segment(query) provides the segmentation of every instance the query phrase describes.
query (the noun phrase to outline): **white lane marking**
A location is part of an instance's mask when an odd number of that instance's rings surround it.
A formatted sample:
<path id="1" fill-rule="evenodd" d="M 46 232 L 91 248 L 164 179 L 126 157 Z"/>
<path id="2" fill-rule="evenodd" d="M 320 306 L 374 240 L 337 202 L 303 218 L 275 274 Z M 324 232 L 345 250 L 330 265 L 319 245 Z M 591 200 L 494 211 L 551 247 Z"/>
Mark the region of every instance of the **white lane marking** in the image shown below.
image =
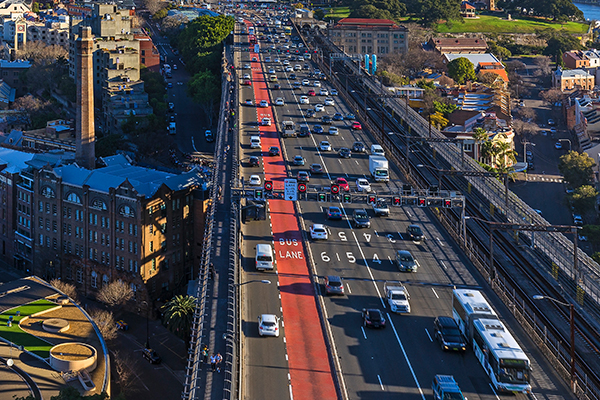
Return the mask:
<path id="1" fill-rule="evenodd" d="M 381 380 L 380 375 L 377 375 L 377 377 L 378 379 L 382 390 L 385 390 Z"/>
<path id="2" fill-rule="evenodd" d="M 375 230 L 374 232 L 377 237 L 379 237 L 379 235 L 377 231 Z"/>
<path id="3" fill-rule="evenodd" d="M 446 269 L 447 269 L 447 267 L 443 261 L 441 260 L 439 261 L 443 268 Z"/>
<path id="4" fill-rule="evenodd" d="M 390 263 L 394 263 L 393 262 L 390 256 L 388 256 L 388 261 L 389 259 Z"/>
<path id="5" fill-rule="evenodd" d="M 358 166 L 359 165 L 358 160 L 355 160 L 355 162 Z"/>
<path id="6" fill-rule="evenodd" d="M 290 399 L 293 400 L 293 397 L 292 386 L 291 384 L 289 385 Z"/>
<path id="7" fill-rule="evenodd" d="M 430 334 L 426 328 L 425 327 L 425 331 L 431 342 L 433 342 L 433 340 Z"/>
<path id="8" fill-rule="evenodd" d="M 440 244 L 441 247 L 444 247 L 444 245 L 440 238 L 436 238 L 436 239 Z"/>
<path id="9" fill-rule="evenodd" d="M 371 270 L 364 253 L 353 230 L 352 229 L 352 234 L 354 238 L 366 266 L 372 282 L 375 288 L 379 298 L 383 306 L 383 308 L 386 308 L 386 305 L 384 301 L 380 291 L 377 285 Z"/>
<path id="10" fill-rule="evenodd" d="M 391 319 L 389 313 L 386 313 L 388 317 L 388 321 L 389 321 L 402 352 L 406 362 L 410 370 L 417 387 L 421 395 L 422 400 L 426 400 L 422 389 L 419 383 L 415 373 L 409 360 L 403 345 L 400 339 L 392 320 Z"/>
<path id="11" fill-rule="evenodd" d="M 415 259 L 415 262 L 418 268 L 421 268 L 420 263 L 419 264 L 418 260 Z"/>
<path id="12" fill-rule="evenodd" d="M 352 293 L 350 287 L 348 283 L 346 283 L 346 287 L 350 295 Z"/>
<path id="13" fill-rule="evenodd" d="M 494 388 L 490 382 L 489 385 L 497 399 L 497 400 L 501 400 L 500 399 Z"/>
<path id="14" fill-rule="evenodd" d="M 364 338 L 367 339 L 366 333 L 364 329 L 365 328 L 361 326 L 361 328 L 363 335 Z"/>
<path id="15" fill-rule="evenodd" d="M 338 253 L 336 253 L 336 258 L 337 256 L 338 261 L 341 261 Z"/>
<path id="16" fill-rule="evenodd" d="M 432 288 L 432 290 L 434 294 L 436 297 L 437 298 L 439 299 L 440 298 L 434 288 Z"/>

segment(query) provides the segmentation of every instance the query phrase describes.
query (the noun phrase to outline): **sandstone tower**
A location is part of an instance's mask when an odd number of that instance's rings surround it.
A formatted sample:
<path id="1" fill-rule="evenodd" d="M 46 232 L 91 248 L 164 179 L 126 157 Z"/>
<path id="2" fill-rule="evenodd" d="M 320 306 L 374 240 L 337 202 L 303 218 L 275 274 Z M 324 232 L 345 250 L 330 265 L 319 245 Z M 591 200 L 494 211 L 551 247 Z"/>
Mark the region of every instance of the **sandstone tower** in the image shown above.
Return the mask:
<path id="1" fill-rule="evenodd" d="M 93 38 L 91 28 L 83 26 L 80 29 L 80 34 L 77 40 L 76 69 L 77 100 L 76 131 L 76 160 L 79 166 L 91 169 L 95 169 L 95 145 L 94 114 L 94 99 L 93 92 L 94 82 L 93 59 Z"/>

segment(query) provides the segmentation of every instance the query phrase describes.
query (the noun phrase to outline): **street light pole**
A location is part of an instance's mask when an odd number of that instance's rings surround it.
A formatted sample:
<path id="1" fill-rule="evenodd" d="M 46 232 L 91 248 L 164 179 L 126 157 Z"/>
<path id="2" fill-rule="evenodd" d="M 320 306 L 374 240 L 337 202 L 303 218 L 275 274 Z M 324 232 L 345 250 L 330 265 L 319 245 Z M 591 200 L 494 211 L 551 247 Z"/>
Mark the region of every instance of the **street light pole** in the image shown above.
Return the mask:
<path id="1" fill-rule="evenodd" d="M 574 394 L 576 391 L 576 380 L 575 357 L 575 338 L 574 303 L 567 303 L 548 296 L 540 295 L 534 295 L 533 298 L 535 300 L 542 300 L 544 299 L 549 300 L 565 307 L 569 307 L 570 315 L 569 319 L 570 327 L 570 361 L 571 389 Z"/>
<path id="2" fill-rule="evenodd" d="M 149 311 L 149 305 L 147 301 L 141 301 L 143 302 L 141 303 L 146 305 L 146 339 L 145 348 L 148 349 L 150 348 L 149 337 L 149 315 L 148 317 Z"/>

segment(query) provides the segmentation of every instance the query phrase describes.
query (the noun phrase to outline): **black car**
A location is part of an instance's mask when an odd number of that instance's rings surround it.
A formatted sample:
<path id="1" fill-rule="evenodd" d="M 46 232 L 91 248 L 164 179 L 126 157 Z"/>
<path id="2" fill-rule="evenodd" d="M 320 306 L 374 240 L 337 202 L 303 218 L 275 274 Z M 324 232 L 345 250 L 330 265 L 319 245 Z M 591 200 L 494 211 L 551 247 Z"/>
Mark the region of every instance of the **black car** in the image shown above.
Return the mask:
<path id="1" fill-rule="evenodd" d="M 269 155 L 272 156 L 277 156 L 281 153 L 280 152 L 279 148 L 275 146 L 271 146 L 269 149 Z"/>
<path id="2" fill-rule="evenodd" d="M 315 115 L 315 111 L 311 109 L 309 109 L 306 114 L 307 117 L 310 118 L 314 117 Z"/>
<path id="3" fill-rule="evenodd" d="M 323 115 L 321 118 L 321 122 L 324 124 L 330 124 L 332 123 L 332 119 L 331 116 L 327 115 Z"/>
<path id="4" fill-rule="evenodd" d="M 365 209 L 358 209 L 353 212 L 353 221 L 355 228 L 370 228 L 371 222 L 370 224 L 370 219 Z"/>
<path id="5" fill-rule="evenodd" d="M 280 90 L 281 87 L 280 84 L 277 83 L 273 85 L 273 89 L 276 90 Z"/>
<path id="6" fill-rule="evenodd" d="M 322 167 L 320 164 L 316 163 L 310 165 L 310 173 L 313 174 L 321 174 L 324 172 Z"/>
<path id="7" fill-rule="evenodd" d="M 289 78 L 293 80 L 297 79 L 296 78 L 296 74 L 292 73 Z"/>
<path id="8" fill-rule="evenodd" d="M 466 343 L 455 321 L 451 317 L 443 316 L 439 316 L 434 321 L 435 338 L 440 341 L 440 345 L 443 351 L 444 350 L 466 351 Z"/>
<path id="9" fill-rule="evenodd" d="M 407 227 L 406 232 L 410 239 L 414 241 L 421 241 L 424 239 L 424 235 L 422 230 L 419 225 L 412 224 Z"/>
<path id="10" fill-rule="evenodd" d="M 358 152 L 360 153 L 365 152 L 365 145 L 361 142 L 354 142 L 352 149 L 353 152 Z"/>
<path id="11" fill-rule="evenodd" d="M 301 125 L 299 131 L 298 136 L 303 137 L 309 136 L 310 134 L 310 130 L 308 126 L 306 125 Z"/>
<path id="12" fill-rule="evenodd" d="M 145 348 L 142 352 L 143 357 L 147 360 L 152 364 L 159 364 L 161 363 L 161 359 L 160 357 L 154 350 Z"/>
<path id="13" fill-rule="evenodd" d="M 259 158 L 255 156 L 251 156 L 248 161 L 249 167 L 257 167 L 260 165 Z"/>
<path id="14" fill-rule="evenodd" d="M 381 311 L 377 309 L 363 309 L 362 312 L 363 326 L 366 327 L 381 328 L 385 328 L 386 322 Z"/>
<path id="15" fill-rule="evenodd" d="M 342 158 L 349 158 L 351 157 L 351 153 L 350 149 L 346 148 L 347 147 L 343 147 L 338 151 L 338 155 Z"/>

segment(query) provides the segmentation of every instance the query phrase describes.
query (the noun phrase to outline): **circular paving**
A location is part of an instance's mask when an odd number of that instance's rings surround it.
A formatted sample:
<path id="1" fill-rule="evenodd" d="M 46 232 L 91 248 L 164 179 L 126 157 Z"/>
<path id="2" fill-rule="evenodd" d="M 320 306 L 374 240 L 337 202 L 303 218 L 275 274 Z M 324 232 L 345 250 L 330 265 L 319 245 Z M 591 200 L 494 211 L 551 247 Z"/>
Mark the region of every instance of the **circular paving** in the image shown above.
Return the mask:
<path id="1" fill-rule="evenodd" d="M 51 318 L 44 321 L 42 325 L 44 330 L 47 332 L 54 333 L 64 332 L 68 330 L 70 326 L 68 321 L 64 319 L 56 318 Z"/>

